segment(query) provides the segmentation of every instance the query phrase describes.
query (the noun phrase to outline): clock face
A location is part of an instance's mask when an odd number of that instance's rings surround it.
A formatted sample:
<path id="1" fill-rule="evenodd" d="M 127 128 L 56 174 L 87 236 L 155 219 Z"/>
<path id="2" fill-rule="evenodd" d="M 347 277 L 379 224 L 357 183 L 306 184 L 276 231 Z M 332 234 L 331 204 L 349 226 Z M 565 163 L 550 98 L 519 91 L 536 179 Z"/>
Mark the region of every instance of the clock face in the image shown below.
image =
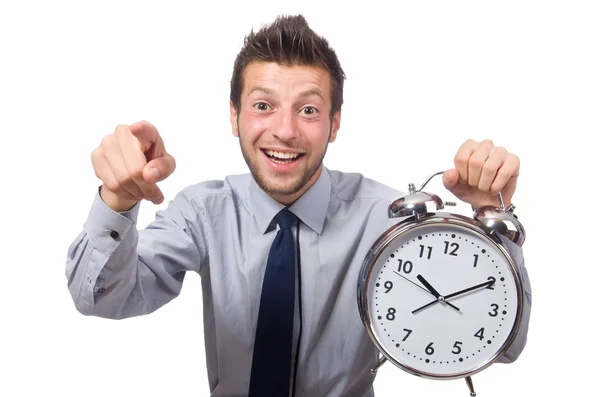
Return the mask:
<path id="1" fill-rule="evenodd" d="M 423 376 L 437 378 L 456 378 L 485 368 L 504 348 L 516 329 L 518 316 L 519 292 L 508 256 L 485 236 L 469 229 L 446 222 L 437 221 L 412 227 L 394 239 L 383 249 L 368 278 L 366 294 L 372 336 L 388 358 L 407 371 Z"/>

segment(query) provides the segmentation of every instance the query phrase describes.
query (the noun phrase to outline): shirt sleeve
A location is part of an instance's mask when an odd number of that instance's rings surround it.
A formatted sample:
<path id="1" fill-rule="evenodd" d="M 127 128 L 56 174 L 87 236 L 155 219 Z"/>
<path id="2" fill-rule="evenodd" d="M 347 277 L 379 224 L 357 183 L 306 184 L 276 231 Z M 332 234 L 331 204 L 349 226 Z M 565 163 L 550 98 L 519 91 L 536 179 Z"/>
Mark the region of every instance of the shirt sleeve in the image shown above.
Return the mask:
<path id="1" fill-rule="evenodd" d="M 504 236 L 500 236 L 517 264 L 517 271 L 521 279 L 523 290 L 523 312 L 520 327 L 515 339 L 507 351 L 499 358 L 497 362 L 502 363 L 511 363 L 515 361 L 523 351 L 526 344 L 532 303 L 532 297 L 530 280 L 525 266 L 522 247 L 521 247 L 505 238 Z"/>
<path id="2" fill-rule="evenodd" d="M 136 224 L 140 202 L 127 212 L 117 213 L 105 204 L 97 190 L 90 212 L 81 232 L 69 247 L 67 255 L 66 272 L 68 287 L 77 310 L 83 314 L 116 319 L 131 317 L 151 313 L 179 295 L 186 270 L 199 272 L 203 263 L 207 261 L 207 251 L 202 219 L 203 214 L 188 198 L 185 190 L 179 193 L 164 210 L 157 211 L 155 220 L 144 229 L 138 231 Z"/>

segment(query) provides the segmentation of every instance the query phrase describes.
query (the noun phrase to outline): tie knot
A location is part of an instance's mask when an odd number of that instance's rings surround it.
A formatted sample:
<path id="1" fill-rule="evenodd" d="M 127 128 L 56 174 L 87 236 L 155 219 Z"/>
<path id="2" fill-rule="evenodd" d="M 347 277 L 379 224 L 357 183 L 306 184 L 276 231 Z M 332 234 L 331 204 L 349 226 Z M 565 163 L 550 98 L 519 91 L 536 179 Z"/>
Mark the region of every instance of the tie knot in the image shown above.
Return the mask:
<path id="1" fill-rule="evenodd" d="M 280 227 L 282 229 L 287 229 L 291 228 L 291 227 L 297 219 L 296 215 L 295 215 L 287 209 L 284 209 L 278 213 L 275 217 L 277 223 Z"/>

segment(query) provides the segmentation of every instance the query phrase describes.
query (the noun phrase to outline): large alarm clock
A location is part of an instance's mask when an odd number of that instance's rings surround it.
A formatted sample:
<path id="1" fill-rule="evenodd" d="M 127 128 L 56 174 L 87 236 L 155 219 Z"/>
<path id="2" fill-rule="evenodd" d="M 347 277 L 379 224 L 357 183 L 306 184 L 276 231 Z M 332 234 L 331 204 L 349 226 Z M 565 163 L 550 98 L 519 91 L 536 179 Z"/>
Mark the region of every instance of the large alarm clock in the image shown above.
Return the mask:
<path id="1" fill-rule="evenodd" d="M 466 379 L 472 397 L 476 395 L 471 376 L 493 364 L 510 346 L 517 334 L 521 321 L 523 306 L 523 290 L 521 277 L 507 247 L 507 243 L 523 244 L 525 237 L 524 229 L 513 213 L 514 207 L 505 208 L 499 193 L 499 207 L 487 206 L 476 211 L 473 218 L 441 211 L 445 203 L 436 195 L 421 191 L 431 178 L 444 172 L 439 172 L 430 176 L 418 191 L 411 182 L 408 194 L 395 200 L 389 207 L 389 217 L 400 218 L 399 222 L 384 232 L 372 246 L 363 262 L 358 283 L 358 305 L 362 320 L 370 337 L 382 355 L 373 373 L 387 360 L 411 374 L 432 379 Z"/>

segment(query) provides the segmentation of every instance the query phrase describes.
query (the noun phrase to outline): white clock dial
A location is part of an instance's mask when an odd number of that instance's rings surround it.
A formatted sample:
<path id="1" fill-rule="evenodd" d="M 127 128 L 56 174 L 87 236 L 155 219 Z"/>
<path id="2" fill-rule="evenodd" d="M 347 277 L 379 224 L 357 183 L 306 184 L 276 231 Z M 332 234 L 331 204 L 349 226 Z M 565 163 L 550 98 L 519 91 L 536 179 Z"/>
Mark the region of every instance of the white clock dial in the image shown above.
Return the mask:
<path id="1" fill-rule="evenodd" d="M 404 369 L 422 376 L 456 378 L 484 368 L 501 352 L 512 333 L 518 318 L 519 294 L 512 269 L 507 255 L 487 238 L 466 228 L 441 222 L 420 225 L 410 229 L 396 238 L 381 252 L 368 279 L 367 298 L 371 329 L 378 343 L 392 360 Z"/>

